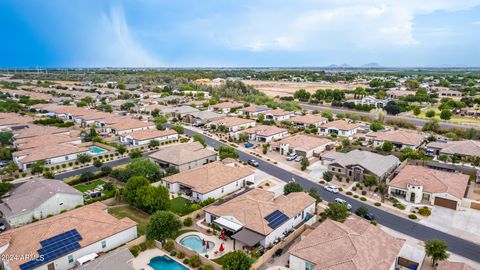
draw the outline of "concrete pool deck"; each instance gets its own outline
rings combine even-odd
[[[191,232],[183,234],[174,240],[181,245],[187,248],[188,248],[180,243],[180,239],[181,240],[186,237],[194,235],[198,236],[206,241],[209,241],[214,243],[215,245],[213,249],[205,253],[199,253],[201,256],[205,257],[207,254],[209,259],[214,259],[218,258],[231,251],[233,251],[233,240],[228,240],[224,241],[218,238],[218,236],[214,235],[206,235],[200,232]],[[215,252],[219,250],[221,244],[223,244],[224,248],[224,252],[222,253],[218,252],[216,255]],[[237,242],[237,248],[242,248],[241,244]]]
[[[148,265],[150,263],[151,259],[158,256],[162,256],[166,255],[170,258],[176,261],[189,269],[191,269],[190,267],[184,264],[175,257],[173,257],[168,254],[162,250],[161,250],[157,248],[152,248],[154,249],[149,249],[142,252],[135,258],[131,260],[130,265],[136,270],[154,270],[153,268]]]

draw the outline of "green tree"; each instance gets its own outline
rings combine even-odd
[[[440,126],[438,121],[437,120],[433,120],[424,124],[422,131],[427,131],[438,132],[440,130]]]
[[[438,261],[446,260],[449,256],[447,249],[448,247],[446,242],[441,240],[435,239],[430,239],[432,240],[425,241],[425,251],[426,255],[432,258],[432,266],[436,267],[435,266]]]
[[[3,145],[7,145],[11,144],[11,140],[13,136],[14,135],[10,132],[6,132],[2,131],[1,133],[0,131],[0,144]]]
[[[95,161],[94,159],[93,165],[98,168],[102,166],[103,164],[103,162],[101,160],[97,159]]]
[[[168,119],[163,115],[159,115],[154,118],[154,122],[157,124],[164,124],[168,122]]]
[[[375,132],[380,130],[384,129],[384,126],[381,124],[377,122],[375,122],[370,125],[370,129]]]
[[[84,164],[91,161],[91,156],[87,154],[79,154],[78,156],[77,154],[77,159],[80,163]]]
[[[392,151],[394,146],[393,147],[393,143],[387,141],[385,142],[384,142],[382,146],[382,150],[386,152],[390,152]]]
[[[269,145],[267,144],[263,144],[262,147],[262,152],[264,155],[267,154]]]
[[[414,106],[412,110],[414,115],[418,116],[419,114],[420,116],[421,111],[420,107],[416,106]]]
[[[294,182],[290,182],[284,186],[284,195],[286,195],[290,193],[299,192],[303,192],[303,189],[300,184]]]
[[[146,178],[151,181],[154,181],[159,179],[161,174],[160,173],[160,168],[158,164],[147,158],[137,158],[132,161],[126,168],[129,175],[136,176],[142,176]]]
[[[123,103],[120,107],[120,109],[125,111],[129,110],[134,107],[135,107],[135,104],[132,102],[127,102]]]
[[[157,186],[153,186],[149,184],[140,187],[136,193],[136,201],[135,205],[144,211],[148,213],[153,213],[160,210],[168,210],[170,206],[169,192],[166,187],[161,185]]]
[[[77,107],[84,107],[88,105],[83,101],[78,101],[76,104]]]
[[[0,160],[11,160],[12,158],[12,153],[10,149],[2,147],[0,147]]]
[[[330,202],[324,212],[325,216],[331,219],[339,222],[343,222],[347,219],[350,214],[350,213],[346,205],[342,203],[332,202]]]
[[[305,89],[300,89],[294,92],[294,98],[299,99],[301,101],[308,101],[310,98],[311,94]]]
[[[150,184],[149,180],[144,177],[140,176],[134,176],[129,179],[126,184],[122,194],[123,198],[130,204],[132,205],[136,205],[137,201],[137,192],[141,187],[145,186],[149,186]]]
[[[325,171],[323,174],[323,179],[328,182],[330,182],[333,178],[333,174],[329,171]]]
[[[436,114],[434,110],[428,110],[429,111],[426,111],[425,115],[427,116],[425,117],[432,118],[436,115]]]
[[[316,203],[318,203],[322,202],[322,198],[318,195],[318,193],[316,189],[312,187],[309,191],[308,194],[315,199]]]
[[[196,134],[193,136],[193,140],[198,142],[202,144],[205,148],[207,145],[203,137],[204,136],[199,135],[201,134]]]
[[[321,116],[326,118],[330,121],[333,121],[333,114],[331,110],[326,110],[322,112],[321,115]]]
[[[39,174],[43,172],[45,164],[46,164],[45,160],[40,160],[38,161],[37,161],[33,164],[32,164],[30,168],[31,168],[31,173],[34,174]]]
[[[259,123],[263,123],[265,119],[265,118],[264,114],[258,114],[257,118]]]
[[[160,145],[160,142],[157,140],[150,140],[149,145],[148,143],[148,147],[152,148],[156,147]]]
[[[452,116],[452,114],[451,110],[445,109],[443,110],[442,110],[440,114],[440,118],[444,120],[450,120]]]
[[[303,157],[301,161],[301,170],[304,171],[310,164],[309,159],[305,157]]]
[[[225,270],[248,270],[251,268],[252,264],[253,263],[251,258],[242,251],[240,250],[235,250],[224,255],[223,260],[222,269]]]
[[[123,145],[118,145],[116,148],[117,152],[122,155],[127,151],[126,147]]]
[[[181,124],[175,124],[177,125],[173,125],[171,128],[171,129],[176,131],[179,134],[184,134],[184,130],[183,126],[179,125]]]
[[[137,148],[136,149],[132,149],[129,153],[129,157],[132,159],[134,159],[142,157],[142,155],[143,151],[141,149]]]
[[[229,146],[220,146],[218,150],[219,156],[221,161],[222,160],[226,158],[230,158],[237,159],[238,157],[238,153],[236,153],[234,148]]]
[[[0,197],[7,193],[8,192],[13,188],[13,184],[8,182],[0,182]]]
[[[366,175],[363,181],[365,186],[370,188],[371,190],[371,187],[378,185],[378,180],[376,176],[372,174],[367,174],[369,175]]]
[[[156,211],[151,217],[146,229],[146,236],[148,240],[153,240],[164,241],[173,238],[177,232],[182,226],[181,222],[176,215],[171,212],[167,211]]]

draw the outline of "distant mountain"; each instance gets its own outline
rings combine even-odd
[[[348,68],[353,67],[345,63],[344,63],[340,65],[334,64],[332,64],[326,67],[330,68]]]
[[[361,66],[361,67],[370,68],[376,68],[381,67],[381,65],[375,62],[370,62],[372,63],[368,63]]]

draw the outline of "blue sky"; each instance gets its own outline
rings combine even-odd
[[[332,64],[346,64],[357,66],[372,62],[387,66],[480,66],[480,0],[338,0],[334,1],[320,0],[241,0],[173,0],[126,0],[122,1],[96,0],[71,1],[65,0],[0,0],[0,67],[220,67],[243,66],[326,66]]]

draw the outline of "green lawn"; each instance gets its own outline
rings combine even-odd
[[[185,211],[185,207],[191,203],[186,199],[182,197],[176,197],[170,201],[170,210],[175,213],[179,215],[183,215]]]
[[[416,116],[412,114],[413,117],[420,118],[428,120],[441,120],[440,115],[441,111],[437,109],[425,109],[427,110],[422,110],[420,114]],[[449,121],[449,122],[458,123],[465,123],[480,124],[480,119],[472,118],[468,117],[464,117],[456,115],[452,115],[452,117]],[[434,110],[436,114],[434,117],[430,118],[425,115],[428,110]]]
[[[97,185],[101,185],[106,183],[102,180],[98,179],[93,181],[89,184],[88,185],[84,184],[79,184],[74,186],[74,188],[82,192],[83,192],[94,189]]]
[[[108,212],[112,215],[118,218],[128,217],[129,218],[138,223],[137,230],[140,235],[144,235],[146,232],[146,227],[148,223],[150,216],[146,213],[142,211],[139,209],[129,206],[113,206],[108,209]]]

